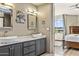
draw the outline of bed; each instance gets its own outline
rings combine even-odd
[[[65,38],[66,46],[69,48],[75,48],[79,49],[79,26],[70,26],[69,28],[70,34],[66,35]]]

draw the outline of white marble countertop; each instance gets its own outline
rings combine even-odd
[[[0,39],[0,46],[3,46],[12,44],[19,43],[27,41],[36,40],[42,38],[46,38],[46,36],[44,35],[42,36],[37,37],[27,36],[23,36],[12,38],[7,39],[9,38],[6,39]]]

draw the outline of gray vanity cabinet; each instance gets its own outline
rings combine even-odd
[[[45,51],[46,53],[46,39],[44,38],[42,39],[36,40],[36,55],[40,55],[44,53]]]
[[[20,43],[21,44],[16,44],[11,46],[11,55],[14,56],[22,56],[22,44]]]
[[[0,56],[9,56],[10,54],[10,48],[9,50],[10,46],[5,46],[7,47],[4,46],[2,47],[0,47]]]
[[[40,47],[41,48],[40,51],[41,54],[46,52],[46,39],[44,38],[42,39],[40,39],[40,44],[41,42]]]
[[[36,43],[35,45],[35,40],[31,41],[25,42],[23,44],[23,55],[26,56],[35,56],[36,54],[36,50],[35,52],[36,48],[35,47]]]
[[[15,44],[13,45],[0,47],[0,56],[21,56],[22,54],[22,44]]]
[[[18,43],[16,43],[9,45],[1,46],[0,49],[0,56],[37,56],[42,54],[46,52],[46,38],[42,38],[34,40]]]
[[[41,46],[40,48],[41,45],[40,40],[36,40],[36,55],[40,55],[41,53],[40,54],[40,50]]]

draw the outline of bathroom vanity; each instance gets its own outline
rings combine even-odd
[[[14,40],[12,39],[8,39],[0,40],[0,56],[38,56],[46,52],[46,37],[42,36],[44,37],[39,37],[35,38],[37,37],[32,38],[22,37],[18,38],[14,38]],[[6,40],[6,41],[5,42],[5,40]]]

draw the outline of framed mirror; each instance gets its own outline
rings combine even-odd
[[[27,16],[27,27],[29,30],[33,30],[37,28],[37,17],[35,15],[29,14]]]
[[[0,27],[12,27],[11,20],[12,14],[12,10],[7,8],[5,9],[0,7]]]

